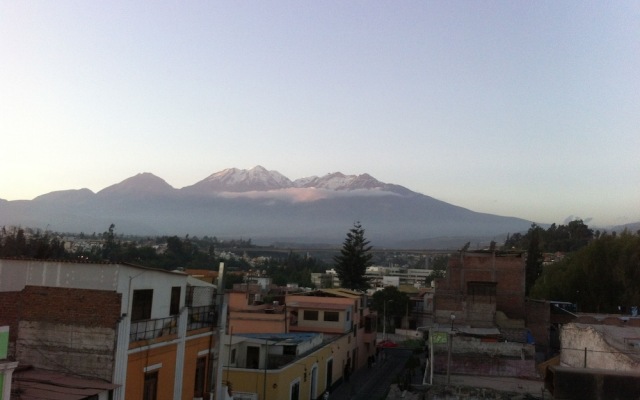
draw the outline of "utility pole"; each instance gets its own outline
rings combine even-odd
[[[225,299],[224,286],[224,264],[222,261],[219,266],[218,280],[217,285],[218,302],[217,306],[219,319],[218,324],[219,328],[218,343],[218,358],[216,372],[217,372],[216,379],[216,400],[224,400],[225,396],[223,392],[222,381],[223,367],[222,362],[223,344],[223,340],[226,329],[226,323],[227,305],[224,300]]]
[[[263,388],[263,400],[267,400],[267,380],[268,360],[268,354],[269,344],[268,339],[265,339],[265,348],[264,367]]]
[[[453,338],[453,334],[451,331],[448,336],[448,347],[447,368],[447,385],[451,384],[450,383],[450,374],[451,360],[452,342]]]
[[[383,305],[383,340],[386,340],[386,302],[387,304],[386,300],[384,300]]]

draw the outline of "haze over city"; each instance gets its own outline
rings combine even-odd
[[[55,190],[88,188],[95,192],[142,172],[151,172],[177,188],[191,185],[213,173],[231,167],[247,169],[260,165],[294,179],[338,171],[348,174],[367,173],[384,182],[396,184],[471,210],[549,223],[579,218],[601,225],[640,222],[640,78],[640,3],[631,1],[601,2],[444,2],[134,2],[0,2],[0,124],[3,171],[0,175],[0,200],[30,199]]]

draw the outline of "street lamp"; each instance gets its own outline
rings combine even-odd
[[[456,317],[454,313],[453,312],[450,315],[451,325],[451,329],[453,332],[453,325]]]

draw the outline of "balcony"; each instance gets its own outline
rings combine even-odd
[[[188,320],[187,331],[205,328],[213,327],[217,325],[217,311],[215,305],[205,305],[207,306],[190,307],[188,310]]]
[[[177,334],[178,328],[178,316],[171,316],[171,317],[155,319],[151,319],[136,321],[131,323],[130,334],[130,343],[135,341],[155,339],[164,336],[175,334]]]

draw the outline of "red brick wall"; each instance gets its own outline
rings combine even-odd
[[[74,325],[81,325],[89,327],[103,327],[115,329],[120,313],[121,294],[111,291],[30,286],[26,286],[21,292],[0,292],[0,326],[10,326],[10,342],[15,342],[18,334],[18,322],[22,320],[27,321],[53,322]]]
[[[525,323],[531,332],[537,345],[547,349],[550,343],[550,338],[549,334],[550,326],[550,307],[549,303],[545,301],[527,300],[526,303],[526,314]]]
[[[21,301],[21,292],[0,292],[0,326],[9,326],[10,331],[9,334],[9,342],[15,342],[17,335]]]
[[[120,316],[121,304],[121,296],[118,292],[87,289],[64,288],[33,286],[26,286],[22,292],[22,303],[20,319],[27,321],[34,321],[58,323],[91,327],[116,328],[116,324]]]
[[[450,310],[458,310],[462,307],[453,303],[468,302],[472,300],[467,295],[467,283],[472,281],[487,282],[496,282],[496,292],[495,301],[497,311],[503,311],[509,318],[522,319],[525,315],[524,298],[524,285],[525,267],[523,254],[513,253],[469,252],[462,257],[458,255],[451,258],[448,266],[447,275],[444,279],[437,280],[434,304],[437,311]]]

